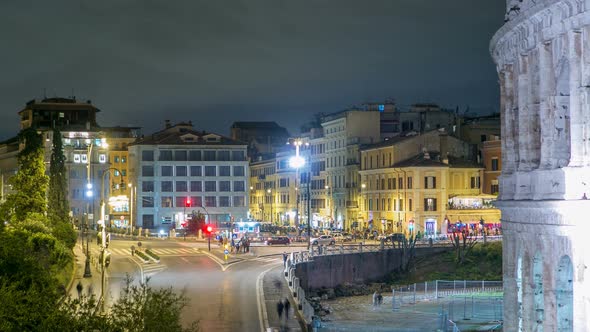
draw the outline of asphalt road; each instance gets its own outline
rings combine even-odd
[[[212,253],[207,252],[207,244],[203,242],[184,242],[156,239],[142,242],[142,248],[150,248],[160,256],[160,263],[143,264],[137,257],[131,257],[130,246],[138,247],[137,241],[114,239],[108,248],[112,253],[112,263],[108,269],[107,278],[108,291],[107,304],[117,298],[127,274],[131,275],[136,283],[149,277],[149,284],[153,287],[171,287],[177,291],[183,291],[190,301],[182,316],[184,325],[199,319],[201,330],[206,331],[266,331],[268,327],[278,326],[278,322],[273,322],[273,316],[268,313],[275,309],[275,303],[264,298],[264,289],[274,285],[262,284],[263,276],[272,269],[277,270],[282,264],[282,252],[304,250],[303,247],[291,246],[287,247],[275,246],[271,248],[255,248],[256,255],[248,254],[230,255],[229,261],[225,262],[217,244],[212,244]]]

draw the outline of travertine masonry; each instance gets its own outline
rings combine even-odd
[[[590,221],[585,214],[590,214],[590,154],[590,0],[507,0],[505,24],[492,39],[490,50],[496,64],[500,83],[501,105],[503,170],[500,179],[500,192],[498,205],[502,210],[502,222],[504,230],[504,282],[505,288],[504,327],[508,331],[590,331],[590,295],[589,283],[585,279],[587,273]]]

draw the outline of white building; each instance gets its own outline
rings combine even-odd
[[[137,185],[137,194],[134,200],[134,213],[137,227],[160,230],[167,230],[174,226],[178,229],[192,210],[205,215],[206,221],[220,228],[229,228],[232,222],[246,220],[248,212],[249,165],[246,156],[247,144],[216,134],[194,130],[191,122],[172,125],[167,122],[164,130],[145,137],[129,146],[130,175],[131,181]]]
[[[502,168],[498,206],[502,210],[504,291],[504,331],[590,331],[590,284],[587,280],[590,252],[588,237],[589,224],[587,215],[590,208],[590,124],[590,0],[507,0],[505,24],[491,40],[491,51],[499,75],[501,99],[502,153]]]
[[[325,152],[325,174],[328,198],[330,205],[330,212],[334,227],[348,229],[358,216],[358,195],[360,191],[360,177],[359,172],[360,158],[359,145],[380,142],[380,115],[379,111],[346,110],[342,112],[329,115],[323,118],[321,123],[324,132],[323,141]]]

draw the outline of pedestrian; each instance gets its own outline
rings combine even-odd
[[[83,286],[80,281],[79,281],[76,287],[77,292],[78,294],[78,298],[81,298],[82,290],[83,290]]]
[[[231,250],[232,254],[234,252],[235,242],[232,236],[231,245]]]
[[[277,304],[277,311],[279,319],[280,320],[282,319],[282,315],[284,307],[284,306],[283,302],[279,300]]]
[[[239,253],[240,246],[240,242],[242,241],[239,241],[236,245],[236,253]]]
[[[381,293],[379,292],[377,296],[377,303],[379,307],[381,305],[383,301],[383,297]]]
[[[377,304],[377,291],[375,291],[372,298],[372,302],[374,306]]]
[[[286,267],[287,257],[288,259],[288,254],[285,252],[283,252],[283,259],[284,267]]]
[[[288,299],[289,298],[285,298],[284,303],[284,308],[286,320],[290,319],[289,318],[290,303]]]

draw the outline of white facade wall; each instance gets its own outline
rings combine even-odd
[[[130,147],[129,159],[133,166],[130,170],[130,174],[137,185],[137,196],[134,200],[135,211],[134,216],[137,221],[137,227],[160,229],[170,228],[173,221],[178,228],[183,219],[183,214],[189,215],[193,210],[205,214],[208,223],[212,223],[222,228],[226,228],[232,220],[236,222],[248,218],[249,196],[249,165],[245,157],[246,153],[246,146],[210,145],[184,145],[135,145]],[[172,161],[159,160],[163,151],[197,151],[201,151],[201,160],[205,151],[229,151],[230,159],[233,151],[240,151],[244,157],[240,160],[223,161],[219,160],[203,161]],[[154,161],[142,160],[143,151],[153,151]],[[185,207],[184,202],[187,197],[191,198],[191,207]],[[172,182],[171,192],[161,186]],[[153,176],[146,176],[143,171],[148,171],[153,168]],[[192,170],[200,167],[201,175],[193,174]],[[220,174],[221,170],[229,168],[229,175]],[[206,170],[215,170],[215,175],[207,175]],[[179,188],[182,183],[186,183],[186,190]],[[227,191],[223,186],[229,181],[229,187]],[[173,173],[165,173],[170,166]],[[186,168],[186,175],[182,172],[182,168]],[[215,188],[206,186],[213,183]],[[200,191],[198,187],[196,182],[200,182]],[[167,202],[170,196],[172,202]],[[149,189],[153,184],[153,190]]]
[[[351,223],[357,216],[349,215],[346,202],[356,200],[359,188],[353,186],[358,186],[358,176],[360,153],[358,149],[359,144],[376,143],[380,138],[380,113],[376,111],[346,111],[338,116],[331,117],[323,122],[326,165],[326,183],[331,188],[330,201],[335,227],[349,228]]]

